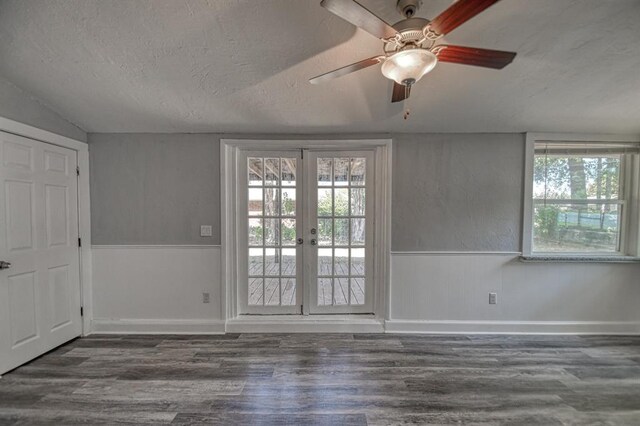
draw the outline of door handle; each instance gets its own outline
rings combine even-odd
[[[310,242],[310,244],[314,246],[317,245],[317,240],[315,239],[311,239]]]
[[[8,269],[12,266],[10,262],[2,261],[0,261],[0,270]]]

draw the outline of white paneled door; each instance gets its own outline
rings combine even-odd
[[[0,262],[0,353],[0,374],[18,366],[81,334],[77,199],[76,151],[5,133],[0,132]]]
[[[238,172],[238,291],[240,312],[244,314],[294,314],[373,313],[373,151],[332,151],[296,150],[291,151],[244,151],[239,155]]]

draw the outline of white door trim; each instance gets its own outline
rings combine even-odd
[[[89,152],[87,143],[66,137],[0,116],[0,131],[5,132],[77,151],[77,159],[80,172],[78,180],[78,209],[79,235],[82,241],[82,246],[80,250],[80,286],[81,298],[84,314],[82,319],[83,335],[91,333],[91,320],[93,315],[92,296],[91,241],[90,206],[89,165]]]
[[[374,290],[375,298],[374,307],[375,317],[379,319],[388,319],[389,301],[391,230],[391,187],[392,139],[304,140],[221,139],[221,195],[222,257],[221,279],[222,285],[221,309],[227,321],[238,317],[238,296],[236,282],[237,257],[236,234],[236,178],[238,155],[239,150],[283,150],[299,148],[310,149],[346,149],[350,150],[375,149],[377,179],[375,189],[376,210],[380,233],[375,249],[375,277]]]

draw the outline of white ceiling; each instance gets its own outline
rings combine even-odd
[[[89,132],[272,132],[295,133],[320,132],[475,132],[556,131],[640,133],[640,0],[503,0],[450,34],[446,40],[451,43],[519,52],[513,64],[500,71],[442,63],[415,86],[408,105],[413,113],[408,121],[402,119],[402,105],[390,103],[391,82],[383,78],[377,66],[322,85],[310,85],[307,80],[314,75],[381,53],[381,42],[321,8],[318,0],[0,0],[0,75],[49,104],[62,115]],[[399,19],[394,0],[364,0],[360,1],[392,24]],[[452,2],[445,0],[427,0],[418,15],[432,18]]]

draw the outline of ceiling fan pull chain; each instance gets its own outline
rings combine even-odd
[[[405,98],[404,102],[405,110],[403,116],[403,120],[408,120],[409,117],[411,112],[410,110],[409,103],[409,96],[411,88],[411,84],[405,84],[404,86],[405,94]]]

